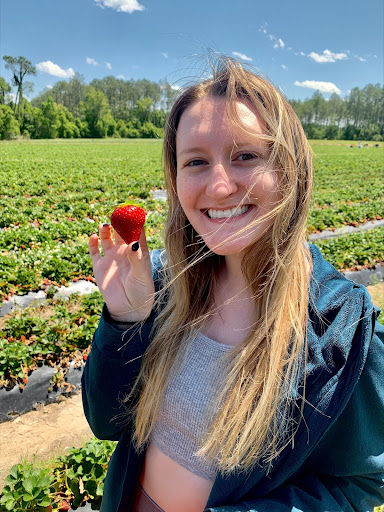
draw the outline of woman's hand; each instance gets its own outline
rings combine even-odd
[[[134,242],[128,246],[114,230],[114,242],[111,235],[111,226],[107,224],[99,227],[99,234],[104,255],[102,257],[99,250],[99,238],[96,233],[92,234],[89,240],[89,250],[93,265],[93,269],[96,282],[102,295],[112,318],[117,321],[128,322],[134,322],[144,320],[152,310],[155,292],[151,269],[149,252],[143,227],[139,241],[139,247],[137,251],[132,250],[132,246],[136,247]]]

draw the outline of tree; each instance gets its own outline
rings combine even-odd
[[[58,107],[50,96],[47,101],[42,104],[41,111],[41,129],[40,138],[48,138],[46,139],[56,138],[57,136],[60,125]]]
[[[6,61],[5,67],[11,70],[13,74],[12,83],[17,89],[16,101],[17,109],[17,115],[20,123],[22,122],[23,112],[23,98],[24,86],[30,90],[33,88],[31,83],[24,84],[24,79],[26,75],[36,75],[36,69],[29,60],[24,57],[20,56],[16,58],[11,56],[5,56],[2,58]]]
[[[96,138],[109,136],[113,135],[116,124],[110,111],[107,99],[104,93],[91,86],[86,94],[86,98],[84,104],[84,116],[88,126],[88,133],[89,137],[96,137]]]
[[[10,85],[6,82],[4,78],[0,77],[0,104],[5,104],[5,94],[10,92],[11,90],[11,89]]]
[[[152,100],[149,98],[142,98],[144,99],[139,99],[136,103],[135,107],[132,112],[132,117],[138,119],[141,125],[142,124],[151,121]]]
[[[80,131],[77,125],[75,124],[73,116],[64,105],[58,105],[58,131],[57,136],[61,138],[80,138]]]
[[[19,128],[19,124],[17,120],[14,116],[12,109],[8,105],[4,105],[0,104],[0,139],[4,140],[5,139],[9,140],[17,137],[20,132]]]

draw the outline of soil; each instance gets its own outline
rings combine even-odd
[[[384,281],[373,286],[368,286],[367,289],[371,296],[372,300],[374,304],[382,309],[382,312],[380,316],[380,319],[382,314],[384,317]]]
[[[27,460],[30,461],[45,460],[64,453],[67,448],[79,447],[92,437],[92,433],[84,416],[80,391],[78,393],[54,403],[45,406],[41,405],[35,410],[17,417],[13,420],[0,423],[0,490],[5,486],[4,480],[13,465]]]

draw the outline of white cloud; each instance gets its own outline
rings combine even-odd
[[[87,64],[95,66],[98,66],[98,63],[95,59],[87,57],[86,60]]]
[[[48,60],[37,64],[36,66],[37,70],[50,75],[62,78],[70,78],[75,75],[74,69],[70,68],[66,70],[63,69],[59,66]]]
[[[52,89],[53,87],[53,85],[49,84],[47,85],[46,86],[47,89]]]
[[[307,55],[303,52],[301,51],[300,51],[300,55],[303,56]]]
[[[112,67],[111,63],[107,62],[105,62],[105,66],[106,64],[107,69],[111,70],[112,68]]]
[[[302,82],[296,81],[295,80],[294,85],[298,86],[312,89],[317,90],[324,93],[330,93],[328,94],[335,93],[341,96],[341,90],[334,84],[330,82],[316,81],[310,80],[306,80]]]
[[[169,57],[168,53],[164,52],[161,53],[161,54],[164,58],[168,59]]]
[[[144,6],[140,5],[137,0],[95,0],[96,4],[103,8],[105,7],[114,9],[119,12],[123,12],[132,13],[135,11],[140,11],[144,10]]]
[[[346,53],[333,53],[327,49],[325,50],[324,50],[322,55],[320,55],[315,52],[311,52],[308,56],[314,60],[319,63],[325,63],[334,62],[337,60],[343,60],[348,58]]]
[[[126,77],[122,74],[118,75],[116,75],[118,76],[115,78],[120,79],[124,80],[125,78]]]
[[[244,54],[234,51],[232,53],[234,56],[239,58],[245,61],[252,61],[252,58],[251,58]]]
[[[281,65],[282,69],[287,70],[288,70],[287,66],[283,64]]]
[[[282,48],[286,45],[285,44],[282,40],[280,37],[274,45],[274,48]]]

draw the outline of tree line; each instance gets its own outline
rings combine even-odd
[[[153,82],[146,79],[136,80],[124,80],[109,76],[86,84],[83,76],[77,73],[71,79],[59,81],[51,88],[29,101],[24,96],[33,90],[33,83],[26,80],[27,75],[36,75],[36,68],[24,57],[4,56],[5,66],[12,74],[12,84],[8,84],[4,78],[0,77],[0,139],[11,139],[20,136],[34,138],[95,138],[112,137],[135,138],[161,138],[168,113],[177,95],[177,91],[167,81]],[[384,86],[368,84],[362,89],[355,87],[345,99],[333,93],[329,99],[325,99],[320,92],[316,91],[311,98],[304,100],[289,100],[303,125],[305,131],[309,139],[345,139],[384,140]],[[16,92],[12,95],[12,85]]]

